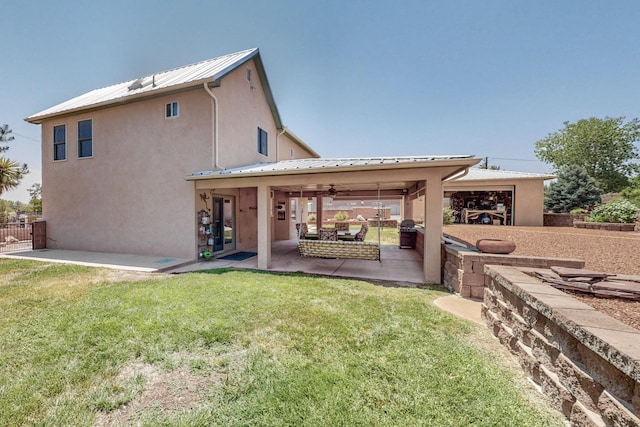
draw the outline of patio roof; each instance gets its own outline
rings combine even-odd
[[[200,171],[187,176],[187,180],[221,179],[232,177],[251,177],[318,173],[335,172],[383,170],[449,166],[457,165],[467,167],[475,164],[480,160],[471,155],[448,155],[446,156],[404,156],[382,157],[332,158],[311,158],[281,161],[272,163],[262,163],[236,168],[213,171]]]
[[[467,174],[459,178],[453,179],[448,182],[455,181],[474,181],[497,180],[515,180],[528,179],[547,180],[556,178],[556,176],[551,174],[546,174],[523,172],[474,168],[470,168]]]

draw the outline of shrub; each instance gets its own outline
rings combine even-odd
[[[345,221],[349,219],[349,215],[348,213],[343,211],[339,211],[334,215],[334,219],[337,221]]]
[[[558,174],[558,179],[545,188],[544,203],[545,210],[550,210],[557,213],[566,213],[576,208],[586,208],[600,202],[600,193],[595,178],[591,177],[584,168],[574,165],[562,169]]]
[[[590,221],[595,222],[624,223],[635,223],[640,212],[640,208],[627,200],[621,199],[617,199],[605,204],[597,206],[594,208],[589,217]]]
[[[314,215],[310,215],[308,218],[308,222],[315,222],[316,220],[316,216]]]
[[[443,210],[443,224],[445,225],[452,224],[454,221],[454,213],[452,209],[448,207],[444,207]]]
[[[626,199],[633,203],[640,208],[640,175],[638,175],[633,178],[629,180],[630,185],[622,190],[620,194]]]
[[[582,208],[575,208],[570,211],[570,214],[581,214],[586,213],[586,210]]]

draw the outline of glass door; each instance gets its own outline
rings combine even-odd
[[[213,196],[212,199],[213,203],[212,222],[213,252],[216,253],[235,249],[235,233],[234,200],[232,196],[220,197]]]
[[[233,197],[224,197],[223,203],[224,237],[224,250],[230,250],[235,249],[235,216],[234,201]]]
[[[214,253],[224,251],[224,236],[223,221],[224,215],[223,208],[224,204],[223,202],[223,198],[219,197],[213,197],[212,210],[212,226],[213,248]]]

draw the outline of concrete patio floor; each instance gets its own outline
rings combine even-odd
[[[274,241],[272,245],[271,267],[268,271],[281,272],[294,272],[349,278],[356,278],[412,284],[424,284],[422,257],[414,250],[406,249],[400,249],[395,245],[381,245],[381,262],[376,261],[344,259],[304,258],[299,255],[296,240]],[[170,273],[177,273],[224,268],[257,269],[257,257],[253,257],[243,261],[231,261],[215,259],[207,261],[195,263],[171,270]]]
[[[122,270],[146,272],[156,272],[165,271],[182,266],[186,264],[192,263],[192,260],[177,258],[172,258],[148,256],[128,254],[108,253],[57,249],[41,249],[37,250],[18,251],[7,253],[0,253],[0,258],[24,259],[48,262],[72,264],[94,267],[112,268]]]
[[[296,240],[274,241],[272,248],[271,267],[268,271],[281,272],[295,272],[349,278],[356,278],[412,284],[424,284],[422,264],[422,258],[415,250],[401,249],[394,245],[381,245],[381,261],[341,259],[305,258],[299,256]],[[40,249],[0,254],[1,258],[30,259],[51,262],[69,263],[88,266],[147,272],[183,273],[196,271],[227,268],[246,269],[257,269],[257,256],[241,261],[235,261],[219,259],[197,262],[187,259],[137,255],[54,249]]]

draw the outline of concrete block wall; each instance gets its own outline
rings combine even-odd
[[[574,221],[573,226],[576,228],[595,229],[599,229],[611,231],[618,231],[633,232],[640,224],[636,223],[601,223],[581,221]]]
[[[442,261],[442,283],[448,288],[458,293],[465,298],[481,299],[484,297],[485,279],[484,266],[488,264],[538,268],[548,268],[552,266],[559,266],[573,268],[584,268],[584,261],[573,259],[531,257],[515,255],[488,254],[474,251],[466,248],[443,244]]]
[[[583,221],[587,214],[553,213],[543,213],[543,226],[552,226],[573,227],[573,221]]]
[[[495,336],[518,358],[521,366],[573,425],[588,426],[640,426],[640,332],[608,316],[527,274],[531,269],[489,265],[485,269],[487,280],[482,308],[482,317]]]

